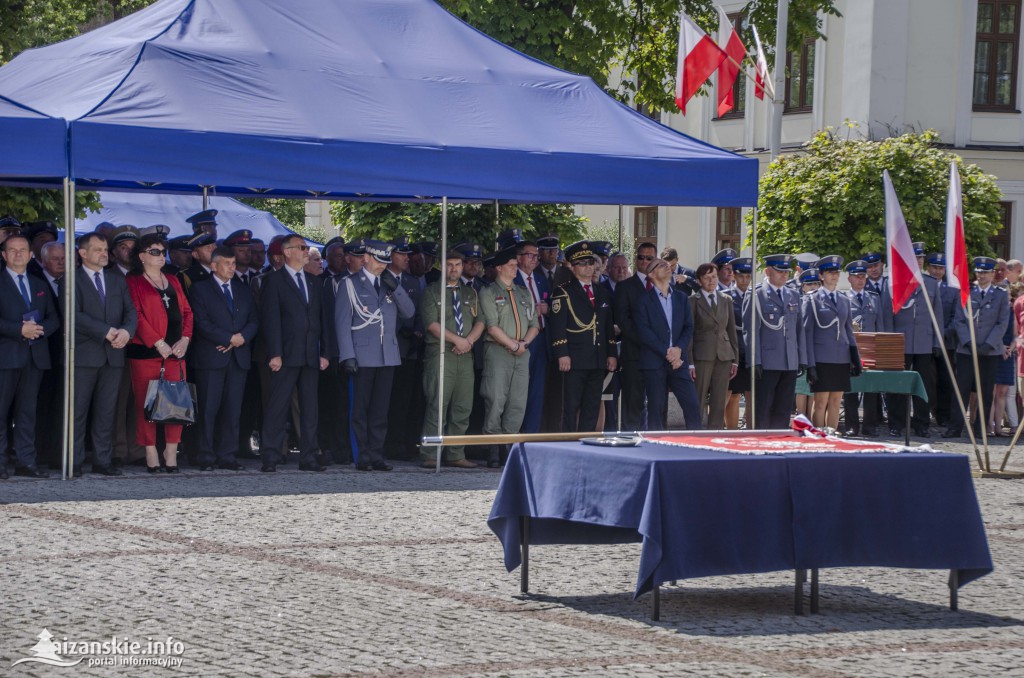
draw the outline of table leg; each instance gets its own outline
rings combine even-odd
[[[912,404],[912,397],[909,393],[904,397],[906,398],[905,405],[906,409],[905,422],[905,445],[909,447],[910,445],[911,410]]]
[[[950,571],[949,579],[950,599],[950,611],[958,611],[958,571],[954,569]]]
[[[794,613],[797,615],[803,615],[803,587],[806,577],[806,573],[804,569],[798,568],[795,572],[794,603]]]
[[[660,621],[660,585],[654,585],[652,592],[652,606],[651,619],[654,621]]]
[[[819,611],[819,570],[816,568],[811,568],[811,593],[810,610],[811,614],[817,614]]]
[[[529,516],[520,516],[521,544],[521,556],[522,560],[521,569],[521,593],[527,593],[529,588]]]

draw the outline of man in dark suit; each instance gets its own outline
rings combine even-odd
[[[652,243],[641,243],[636,250],[635,274],[617,284],[613,300],[614,322],[620,333],[619,353],[621,362],[619,375],[621,385],[622,413],[621,430],[628,431],[643,430],[647,428],[647,423],[644,417],[644,400],[645,396],[644,383],[639,366],[640,346],[635,325],[635,309],[640,297],[644,292],[653,288],[653,282],[648,281],[646,275],[649,268],[656,259],[657,249]]]
[[[522,428],[523,433],[540,433],[544,394],[548,365],[548,340],[545,330],[551,294],[545,277],[537,270],[539,250],[535,242],[525,241],[517,244],[517,256],[518,270],[515,280],[515,284],[525,287],[530,293],[539,323],[539,334],[530,346],[529,371],[530,375],[527,402]]]
[[[656,260],[648,272],[655,288],[639,296],[635,311],[634,324],[641,347],[639,364],[645,383],[650,411],[648,417],[651,428],[657,430],[666,428],[667,395],[670,390],[675,395],[684,414],[686,428],[692,430],[701,429],[700,408],[690,369],[689,349],[693,338],[694,325],[690,301],[687,294],[672,285],[672,267],[665,260]]]
[[[49,241],[44,244],[32,261],[38,261],[41,266],[39,275],[47,284],[47,290],[51,292],[60,328],[47,338],[51,369],[44,372],[40,385],[36,415],[36,435],[37,461],[53,468],[61,467],[62,443],[64,437],[63,414],[64,380],[64,328],[61,297],[62,281],[65,274],[65,255],[63,243]]]
[[[564,377],[562,430],[567,432],[596,430],[605,374],[616,371],[617,360],[614,353],[611,299],[603,287],[592,282],[596,256],[589,241],[579,241],[566,248],[565,255],[571,265],[575,280],[558,286],[552,297],[549,328],[552,350]]]
[[[426,401],[423,390],[423,369],[424,329],[417,313],[410,318],[398,318],[397,333],[401,364],[396,367],[392,386],[385,449],[386,455],[391,458],[407,460],[419,457],[418,442],[422,433]],[[410,259],[416,253],[407,236],[400,236],[389,241],[393,248],[387,270],[406,292],[417,309],[423,292],[418,279],[410,273]]]
[[[324,463],[348,464],[352,463],[352,449],[349,434],[350,382],[347,374],[340,366],[336,326],[334,322],[335,304],[339,287],[349,274],[344,250],[345,242],[338,236],[325,245],[324,259],[328,265],[321,277],[323,284],[322,321],[329,367],[320,374],[319,385],[319,400],[320,406],[318,426],[319,445]]]
[[[322,282],[303,270],[309,259],[308,246],[299,235],[290,235],[279,241],[285,264],[279,269],[266,275],[262,284],[260,297],[261,331],[270,372],[269,391],[264,419],[262,458],[264,472],[276,472],[277,456],[286,441],[286,425],[292,391],[297,388],[300,411],[299,445],[300,449],[299,470],[322,471],[326,468],[316,460],[318,412],[318,372],[328,367],[321,323]]]
[[[13,404],[15,425],[14,448],[17,458],[15,474],[45,479],[49,474],[37,467],[34,436],[37,399],[42,371],[51,368],[46,338],[58,329],[57,311],[44,281],[26,272],[31,255],[29,242],[24,235],[11,235],[3,244],[3,258],[6,264],[6,272],[0,275],[0,419],[5,420]],[[0,454],[8,449],[7,426],[0,426]],[[0,479],[8,478],[5,453],[0,455]]]
[[[212,471],[215,467],[231,470],[240,470],[244,468],[236,459],[238,448],[239,424],[246,377],[251,365],[251,345],[258,328],[257,311],[248,286],[234,275],[235,259],[233,248],[222,246],[214,251],[211,263],[213,273],[211,277],[193,284],[190,300],[194,316],[194,342],[191,350],[199,409],[198,463],[201,471]]]
[[[108,242],[101,234],[93,232],[82,236],[78,242],[78,251],[83,265],[75,271],[76,294],[75,305],[75,333],[74,450],[72,462],[74,476],[80,475],[85,456],[86,425],[91,408],[91,435],[94,453],[93,472],[111,476],[121,475],[121,471],[112,465],[113,430],[118,391],[125,365],[125,347],[134,334],[137,326],[137,312],[129,294],[124,277],[119,272],[106,268],[109,260]]]

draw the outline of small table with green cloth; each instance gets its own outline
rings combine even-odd
[[[904,394],[907,400],[905,430],[905,444],[910,445],[910,439],[911,397],[916,396],[927,402],[928,398],[927,393],[920,375],[916,371],[888,370],[864,370],[860,376],[851,378],[850,393],[877,393]],[[796,393],[802,395],[812,395],[805,375],[801,375],[797,380]]]

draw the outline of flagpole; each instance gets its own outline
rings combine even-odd
[[[770,155],[770,160],[774,160],[778,155],[781,147],[782,125],[785,102],[785,66],[789,5],[789,0],[778,0],[776,46],[775,81],[774,86],[772,126],[769,143]],[[783,92],[783,100],[778,100],[779,92]]]
[[[983,392],[977,350],[972,298],[968,294],[967,303],[967,310],[971,342],[972,355],[975,377],[976,398],[978,406],[978,418],[981,428],[985,459],[984,471],[991,471],[987,435],[987,420],[985,417]],[[970,427],[970,420],[965,415],[965,424]]]
[[[954,391],[960,410],[963,414],[963,420],[968,423],[967,429],[980,470],[985,471],[986,469],[984,464],[972,429],[969,424],[969,415],[961,393],[956,385],[956,377],[950,360],[944,346],[944,341],[942,341],[943,347],[939,350],[942,354],[945,364],[950,376],[951,381],[954,385]],[[927,288],[926,285],[921,294],[925,299],[934,330],[937,337],[943,337],[943,333],[939,326]],[[939,284],[938,279],[935,284]]]
[[[1022,418],[1019,424],[1008,448],[1005,454],[999,469],[1000,472],[1004,472],[1007,463],[1009,459],[1010,455],[1023,431],[1024,431],[1024,418]]]
[[[758,311],[756,283],[758,266],[757,255],[757,241],[758,209],[756,206],[753,211],[753,226],[751,234],[751,240],[752,250],[751,254],[752,274],[750,286],[751,304],[751,326],[748,332],[750,339],[750,351],[748,355],[750,374],[750,402],[746,404],[750,411],[749,421],[751,430],[756,430],[756,367],[755,363],[758,321]]]

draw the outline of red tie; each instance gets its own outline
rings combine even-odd
[[[651,290],[653,287],[653,285],[650,278],[648,277],[647,276],[645,287],[647,291]]]
[[[595,300],[593,292],[590,284],[585,284],[584,286],[591,304],[595,307]]]

